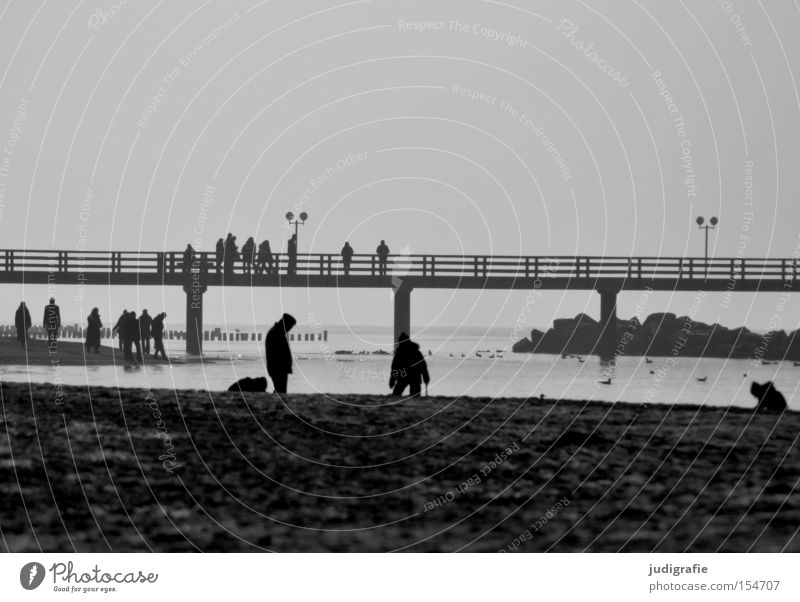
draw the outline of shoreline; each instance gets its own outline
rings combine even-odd
[[[800,451],[797,446],[800,412],[759,416],[745,409],[536,399],[432,398],[403,400],[367,395],[338,396],[213,393],[204,390],[134,389],[64,386],[63,402],[57,404],[54,385],[1,384],[5,437],[0,437],[0,516],[7,552],[119,551],[507,551],[800,551]]]
[[[100,354],[86,353],[84,343],[68,340],[58,340],[56,353],[49,350],[47,340],[29,340],[26,348],[22,348],[16,339],[0,338],[0,366],[109,366],[189,364],[215,363],[229,361],[234,357],[220,357],[218,353],[208,351],[198,356],[188,356],[181,353],[170,355],[167,360],[155,359],[151,356],[145,356],[144,362],[131,364],[125,360],[122,352],[115,346],[100,346]],[[506,352],[522,358],[527,355],[545,355],[568,360],[578,358],[585,359],[593,356],[603,362],[603,357],[596,353],[579,353],[571,352],[567,354],[541,351],[510,351]],[[351,358],[373,357],[390,358],[392,353],[376,351],[368,352],[349,351],[345,353],[333,352],[340,361],[347,361]],[[730,359],[754,361],[753,357],[737,357],[711,354],[699,356],[681,355],[686,359]],[[781,358],[771,360],[765,358],[758,360],[760,365],[784,364],[798,366],[800,362]],[[661,359],[675,357],[671,354],[651,353],[646,355],[626,352],[625,357]],[[446,351],[436,355],[441,360],[454,359],[475,359],[474,354],[459,358],[446,356]],[[297,352],[295,359],[299,360],[306,359],[306,355],[321,355],[314,352],[301,351]]]
[[[183,355],[169,356],[167,360],[155,359],[151,356],[145,356],[144,362],[131,364],[124,359],[123,353],[118,347],[101,346],[99,354],[86,352],[84,344],[75,341],[63,340],[58,341],[54,351],[50,350],[47,340],[29,340],[26,348],[22,347],[16,339],[0,338],[0,366],[51,366],[55,369],[61,366],[130,366],[205,363],[214,363],[226,360],[222,358],[204,356],[190,357]]]
[[[26,347],[22,347],[17,339],[4,338],[0,340],[0,365],[63,366],[93,366],[125,364],[122,352],[116,347],[101,346],[99,354],[86,352],[85,345],[79,342],[67,340],[59,340],[53,350],[49,346],[48,341],[39,339],[29,339]]]

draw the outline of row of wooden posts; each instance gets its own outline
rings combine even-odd
[[[263,340],[263,333],[228,331],[223,331],[220,327],[210,331],[203,331],[203,341],[243,342]],[[288,337],[290,341],[328,341],[328,332],[326,330],[321,332],[289,333]],[[81,326],[76,324],[69,326],[62,326],[59,335],[60,339],[85,339],[85,329]],[[0,338],[16,338],[17,335],[15,325],[0,325]],[[186,333],[182,330],[165,330],[165,340],[186,340]],[[46,339],[46,334],[44,328],[38,326],[29,328],[29,338],[36,339]],[[101,328],[101,339],[111,339],[111,328]]]

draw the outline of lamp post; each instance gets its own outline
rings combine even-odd
[[[298,225],[303,225],[309,216],[306,212],[301,212],[298,217],[298,219],[295,219],[295,215],[291,212],[287,212],[285,216],[290,226],[293,225],[295,226],[295,238],[297,241],[298,229]]]
[[[717,217],[711,217],[708,224],[704,224],[706,220],[702,217],[697,217],[696,222],[700,230],[705,230],[705,258],[706,266],[708,261],[708,234],[709,230],[715,229],[719,221]]]
[[[294,215],[290,210],[285,216],[290,226],[295,225],[295,233],[293,239],[294,242],[290,241],[288,248],[288,254],[287,275],[293,276],[296,274],[297,266],[298,236],[298,226],[303,225],[308,218],[308,214],[304,212],[300,213],[297,220]]]

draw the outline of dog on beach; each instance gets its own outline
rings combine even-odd
[[[751,386],[750,392],[759,400],[755,409],[758,412],[784,412],[787,408],[787,403],[783,395],[775,389],[773,382],[770,381],[760,384],[754,381]]]
[[[250,392],[267,392],[267,377],[258,377],[256,378],[246,377],[236,382],[229,387],[227,391]]]

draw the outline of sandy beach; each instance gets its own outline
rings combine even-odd
[[[122,353],[116,348],[101,346],[99,354],[86,352],[84,344],[79,342],[62,340],[57,342],[56,346],[51,348],[46,340],[29,340],[24,349],[16,339],[8,338],[0,338],[0,364],[5,365],[12,364],[45,366],[49,365],[78,366],[113,365],[115,361],[118,365],[122,360]]]
[[[0,448],[0,525],[3,551],[395,551],[800,551],[800,453],[797,446],[800,414],[756,415],[744,410],[544,400],[437,398],[398,401],[377,396],[285,396],[189,391],[62,387],[3,383]]]
[[[58,341],[56,346],[51,348],[46,340],[29,340],[26,348],[22,348],[17,339],[5,338],[0,338],[0,365],[54,366],[117,366],[130,364],[124,358],[123,352],[116,346],[101,346],[98,353],[93,353],[86,352],[84,344],[79,342],[64,340]],[[218,358],[206,356],[182,356],[170,357],[166,360],[146,356],[146,363],[150,365],[173,364],[204,363],[216,362]]]

